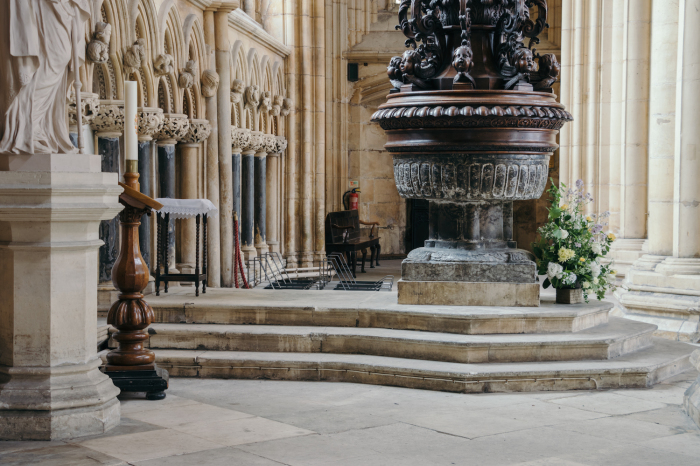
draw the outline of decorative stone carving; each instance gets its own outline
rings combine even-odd
[[[154,73],[157,77],[168,75],[174,72],[174,59],[172,55],[168,54],[159,54],[154,61]]]
[[[246,108],[250,108],[254,110],[258,108],[260,104],[260,93],[259,89],[257,85],[251,85],[245,89],[245,104]]]
[[[147,43],[145,39],[142,38],[135,41],[133,45],[127,48],[124,54],[123,62],[124,66],[124,72],[127,77],[134,73],[138,72],[138,69],[141,68],[146,59],[146,49]]]
[[[217,92],[220,80],[218,73],[210,69],[206,69],[208,70],[203,71],[201,81],[201,91],[203,96],[208,97],[214,97]]]
[[[194,84],[197,71],[197,66],[196,61],[192,60],[188,60],[186,64],[184,69],[180,71],[180,75],[178,81],[179,86],[183,89],[187,89],[191,88]]]
[[[271,110],[272,106],[272,102],[271,92],[269,91],[262,91],[261,96],[259,110],[264,112],[268,112]]]
[[[293,106],[293,102],[292,99],[288,98],[284,98],[282,107],[280,113],[283,116],[288,116]]]
[[[82,113],[82,124],[92,124],[98,112],[100,102],[99,99],[99,95],[90,93],[81,93]],[[69,99],[68,111],[69,123],[71,130],[75,129],[77,131],[75,92],[71,92]]]
[[[190,125],[190,121],[187,115],[169,113],[164,115],[164,121],[160,130],[155,135],[153,138],[164,144],[174,144],[178,141],[182,140],[187,135]]]
[[[286,150],[288,146],[288,143],[287,139],[283,136],[277,136],[276,139],[276,146],[274,152],[280,154]]]
[[[182,138],[181,143],[188,144],[199,144],[209,137],[212,129],[208,120],[200,119],[189,119],[189,127],[186,135]]]
[[[232,103],[239,103],[245,90],[245,85],[243,81],[236,79],[232,82],[231,93],[231,99]]]
[[[236,149],[241,150],[245,148],[250,144],[251,140],[251,131],[247,129],[239,128],[232,126],[231,129],[232,144],[232,148]]]
[[[273,116],[279,116],[284,102],[284,97],[280,95],[274,95],[272,101],[272,106],[270,111],[270,115]]]
[[[269,154],[276,153],[277,145],[277,136],[269,134],[265,134],[263,137],[263,144],[260,150]]]
[[[124,128],[124,101],[118,100],[101,100],[98,111],[91,125],[93,130],[101,137],[118,137],[122,135]]]
[[[161,130],[164,122],[164,114],[161,108],[154,108],[142,107],[138,109],[138,139],[141,141],[148,141],[152,140],[153,136]]]
[[[264,144],[263,138],[264,134],[259,131],[250,131],[250,140],[247,145],[242,150],[256,152],[260,152]]]
[[[111,25],[103,22],[97,22],[95,26],[95,31],[93,34],[93,38],[88,45],[87,50],[87,58],[94,63],[101,64],[106,62],[109,58],[109,46],[111,35]]]

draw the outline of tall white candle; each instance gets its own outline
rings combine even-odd
[[[137,82],[133,81],[125,81],[125,121],[124,130],[125,152],[127,161],[131,160],[138,161],[138,147],[137,128],[138,124],[137,115]],[[127,168],[130,168],[129,165],[136,165],[127,163]]]

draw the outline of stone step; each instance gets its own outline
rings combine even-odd
[[[654,338],[653,346],[612,360],[549,362],[465,364],[350,354],[210,351],[184,350],[155,350],[158,365],[168,370],[172,376],[212,378],[345,382],[362,383],[466,393],[635,388],[644,388],[690,369],[689,355],[696,347],[683,343]]]
[[[396,292],[317,291],[208,289],[207,293],[194,298],[194,291],[178,290],[158,297],[151,295],[145,298],[155,311],[155,322],[169,323],[225,324],[242,325],[246,324],[382,328],[473,335],[487,334],[558,333],[577,332],[606,323],[613,304],[606,302],[595,302],[577,305],[556,305],[552,298],[543,298],[541,307],[491,307],[398,305]]]
[[[609,323],[576,333],[534,334],[463,335],[390,329],[329,327],[196,324],[151,324],[150,348],[224,351],[281,352],[357,354],[462,363],[491,363],[545,361],[564,361],[610,359],[651,346],[655,325],[612,318]]]

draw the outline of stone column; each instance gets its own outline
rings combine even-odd
[[[198,199],[198,182],[197,178],[198,166],[198,155],[203,141],[208,138],[211,132],[211,126],[207,120],[195,119],[190,119],[188,132],[180,141],[179,190],[181,199]],[[196,257],[196,227],[194,218],[177,220],[180,234],[179,238],[180,264],[182,273],[194,273]]]
[[[660,27],[667,32],[677,28],[677,42],[674,121],[671,125],[664,122],[665,129],[655,128],[653,145],[673,145],[673,171],[663,171],[671,168],[669,161],[662,161],[658,171],[651,172],[650,184],[659,183],[662,196],[668,196],[668,188],[673,187],[671,203],[664,202],[665,209],[652,209],[650,223],[669,221],[667,209],[672,211],[672,222],[665,225],[671,236],[672,256],[657,254],[646,255],[636,261],[618,295],[626,318],[657,324],[657,335],[676,340],[696,342],[700,340],[699,312],[700,302],[700,217],[700,188],[697,181],[700,176],[697,148],[700,144],[700,133],[696,127],[700,117],[700,79],[695,71],[700,63],[700,32],[697,28],[700,18],[696,0],[679,0],[676,18],[670,10],[657,18],[665,24]],[[668,251],[668,232],[663,232],[660,238],[655,236],[649,243],[655,245],[655,252]],[[652,64],[652,68],[668,68],[669,62],[664,54],[655,54],[661,62]],[[660,2],[655,8],[673,9],[669,2]],[[660,45],[668,53],[671,48],[663,41]],[[653,115],[651,127],[656,126]],[[670,152],[666,146],[665,154]],[[665,111],[670,110],[666,104]]]
[[[267,240],[267,155],[276,149],[276,141],[275,136],[267,134],[263,136],[263,146],[255,155],[254,208],[254,245],[259,254],[263,254],[269,252]]]
[[[160,131],[156,134],[155,138],[158,142],[158,160],[157,160],[159,188],[157,197],[162,198],[176,198],[175,189],[175,144],[180,140],[186,136],[189,129],[189,120],[186,114],[164,114],[164,122]],[[177,272],[175,266],[176,262],[175,243],[175,222],[172,218],[168,227],[169,231],[170,244],[168,244],[168,262],[171,268],[170,272]]]
[[[82,116],[81,116],[83,125],[92,125],[93,122],[99,110],[99,95],[90,93],[81,92],[82,112]],[[75,94],[73,90],[69,97],[68,111],[69,121],[69,132],[71,141],[76,148],[78,145],[78,131],[76,117],[76,109]],[[85,149],[88,150],[87,142],[89,141],[85,141]]]
[[[241,151],[251,143],[251,131],[247,129],[236,128],[231,126],[232,140],[232,161],[231,165],[232,179],[232,211],[238,215],[239,221],[239,242],[240,240],[240,230],[241,208],[241,175],[242,171],[241,162]]]
[[[120,160],[120,147],[119,140],[124,130],[124,102],[115,100],[102,100],[99,109],[92,123],[92,127],[96,134],[98,142],[97,147],[97,152],[101,157],[101,166],[103,172],[119,174]],[[118,294],[111,281],[111,271],[119,253],[119,230],[118,219],[116,216],[109,220],[102,221],[99,227],[99,238],[104,242],[99,249],[98,286],[98,311],[105,314],[111,305],[117,298]]]
[[[0,221],[4,226],[0,231],[0,440],[56,440],[103,433],[119,424],[120,412],[117,389],[108,377],[99,372],[101,362],[96,353],[97,297],[98,250],[102,243],[98,238],[99,223],[117,216],[121,208],[116,198],[122,190],[118,185],[118,174],[100,172],[100,156],[81,154],[37,154],[29,156],[41,170],[0,171]]]
[[[256,131],[252,131],[250,142],[244,149],[242,153],[241,184],[242,191],[241,196],[241,217],[240,221],[241,249],[246,260],[256,256],[257,252],[254,242],[254,214],[255,192],[255,155],[263,146],[263,133]]]
[[[159,132],[163,125],[163,110],[159,108],[142,108],[138,108],[138,168],[140,176],[139,180],[141,192],[150,197],[154,197],[153,186],[154,176],[152,168],[152,139],[155,134]],[[151,226],[152,218],[156,218],[154,213],[151,217],[144,215],[141,220],[141,224],[139,228],[139,242],[142,256],[149,269],[156,262],[151,259],[156,256],[151,254]]]
[[[279,229],[279,167],[281,155],[287,149],[287,140],[281,136],[275,137],[275,147],[273,151],[268,153],[267,178],[267,192],[268,196],[267,203],[267,243],[271,252],[280,252]]]

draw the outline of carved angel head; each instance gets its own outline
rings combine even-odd
[[[471,48],[466,45],[462,45],[454,50],[453,56],[453,60],[452,64],[456,71],[462,73],[468,73],[473,66],[472,55],[473,57]]]
[[[517,49],[513,55],[513,65],[519,73],[528,74],[532,71],[534,71],[537,69],[532,52],[529,48],[523,47]]]
[[[417,51],[412,49],[408,49],[403,53],[399,67],[400,70],[403,75],[414,75],[416,65],[420,63],[421,59],[420,55]]]
[[[555,54],[545,54],[540,57],[539,62],[540,75],[549,77],[554,78],[558,78],[560,71],[560,65],[556,58]]]
[[[201,80],[202,86],[202,94],[206,97],[213,97],[216,93],[218,89],[220,79],[218,74],[214,70],[206,69],[202,74]]]
[[[245,84],[242,80],[234,79],[231,86],[231,91],[238,94],[242,94],[244,92],[245,88]]]
[[[397,80],[401,80],[402,73],[400,67],[402,60],[401,55],[392,57],[388,66],[387,67],[387,75],[391,81]]]

